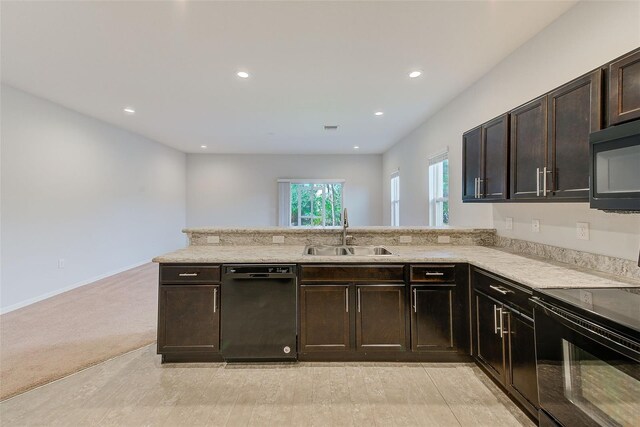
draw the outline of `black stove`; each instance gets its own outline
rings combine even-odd
[[[578,425],[586,427],[637,425],[640,408],[640,316],[640,287],[630,288],[536,289],[531,300],[534,307],[536,354],[540,408],[539,417],[541,426],[559,425],[566,427]]]

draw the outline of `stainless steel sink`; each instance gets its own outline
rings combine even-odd
[[[323,246],[320,245],[316,246],[306,246],[302,255],[330,256],[334,256],[351,255],[347,248],[343,246]]]
[[[359,256],[380,256],[395,255],[386,248],[382,246],[348,246],[347,248],[352,255]]]
[[[303,255],[328,256],[391,256],[396,255],[383,246],[340,246],[318,245],[310,245],[305,247]]]

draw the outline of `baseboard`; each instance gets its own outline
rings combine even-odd
[[[151,262],[151,258],[143,261],[118,269],[75,283],[69,286],[28,299],[4,308],[0,309],[0,315],[5,314],[10,312],[27,306],[63,293],[89,284],[108,277],[140,266]]]

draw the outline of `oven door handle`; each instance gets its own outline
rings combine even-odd
[[[543,314],[586,337],[619,353],[639,363],[640,363],[640,343],[634,341],[605,328],[599,325],[556,306],[550,304],[537,297],[533,297],[529,300],[534,304],[534,310],[538,309],[542,310]],[[539,333],[545,334],[544,330]]]

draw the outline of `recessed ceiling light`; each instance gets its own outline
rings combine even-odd
[[[207,147],[207,145],[201,145],[202,150],[203,149],[206,149]]]
[[[356,145],[356,146],[353,147],[354,150],[358,150],[360,147]]]
[[[245,79],[249,77],[249,73],[248,73],[244,71],[241,71],[237,73],[237,76]]]
[[[376,117],[377,116],[381,116],[385,113],[383,112],[379,111],[374,113]]]
[[[409,74],[410,79],[411,78],[415,78],[418,77],[423,73],[420,71],[414,71]]]
[[[126,107],[122,110],[127,114],[135,114],[135,109],[131,107]]]

